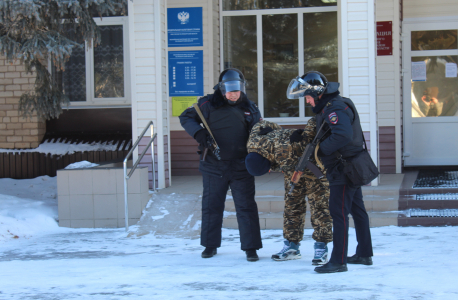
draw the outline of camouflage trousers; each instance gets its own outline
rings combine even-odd
[[[285,200],[283,234],[285,239],[298,243],[303,239],[306,210],[306,196],[309,203],[311,215],[311,223],[314,230],[312,237],[315,241],[328,243],[332,241],[332,220],[329,209],[329,183],[325,177],[321,180],[316,178],[310,171],[306,170],[291,194],[288,194],[290,187],[290,180],[293,172],[284,172],[285,196]]]

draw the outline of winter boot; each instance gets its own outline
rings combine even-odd
[[[259,259],[259,258],[256,252],[256,249],[249,249],[245,251],[246,253],[247,261],[248,261],[252,262],[260,260]]]
[[[272,259],[276,261],[281,261],[299,259],[301,258],[301,256],[299,248],[300,244],[296,244],[296,243],[285,240],[283,249],[278,253],[272,255]]]
[[[314,247],[315,252],[314,257],[312,261],[312,265],[322,265],[326,263],[327,261],[328,249],[326,243],[322,242],[315,242]]]
[[[344,272],[348,271],[347,266],[346,264],[339,264],[328,262],[322,266],[318,267],[315,268],[314,271],[320,273],[329,273]]]
[[[204,251],[202,252],[201,257],[204,258],[210,258],[217,254],[217,249],[212,247],[206,247]]]
[[[356,264],[371,265],[373,264],[372,259],[372,257],[361,257],[356,254],[350,257],[347,257],[347,263],[350,264]]]

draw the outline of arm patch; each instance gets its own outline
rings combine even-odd
[[[331,123],[335,125],[336,124],[338,123],[338,117],[336,113],[334,112],[333,112],[329,114],[328,117]]]

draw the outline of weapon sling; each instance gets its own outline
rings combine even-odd
[[[213,140],[213,145],[215,148],[215,152],[218,152],[218,153],[214,153],[218,160],[220,160],[219,151],[219,147],[216,142],[216,140],[213,135],[211,130],[207,123],[205,118],[202,113],[198,105],[198,103],[193,103],[193,105],[192,105],[195,109],[206,129],[207,129],[211,136]],[[202,160],[205,160],[206,154],[207,156],[208,149],[209,148],[205,147],[204,153],[202,157]]]

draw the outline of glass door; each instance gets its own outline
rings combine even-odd
[[[458,165],[458,140],[455,135],[458,130],[458,42],[457,38],[458,28],[458,22],[449,22],[444,24],[436,23],[409,24],[404,26],[405,39],[403,59],[404,71],[404,84],[403,88],[404,96],[404,165],[409,166],[448,165]]]

